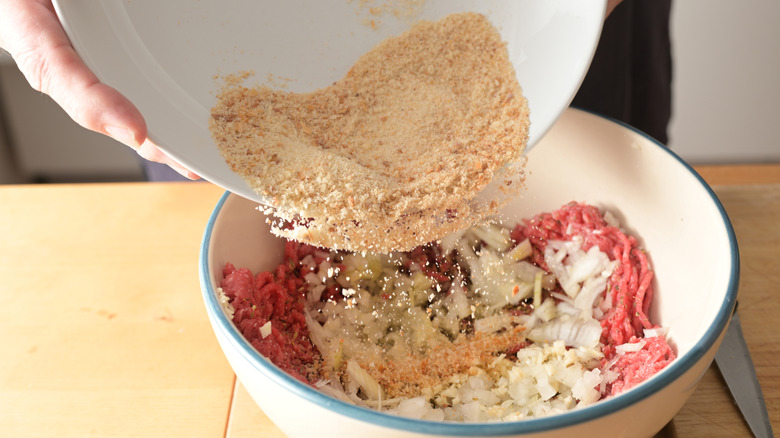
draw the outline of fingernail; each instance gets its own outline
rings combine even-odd
[[[134,132],[126,128],[111,125],[107,125],[103,128],[109,136],[122,143],[135,149],[137,149],[140,145],[136,139]]]

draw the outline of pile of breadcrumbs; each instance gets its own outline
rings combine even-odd
[[[326,88],[309,93],[291,93],[260,86],[249,88],[234,80],[226,82],[212,110],[209,127],[214,140],[230,167],[269,202],[269,209],[279,220],[273,221],[274,234],[328,248],[380,252],[411,249],[477,223],[498,208],[497,202],[477,202],[477,194],[491,182],[505,165],[519,162],[528,137],[528,107],[500,34],[482,14],[460,12],[434,22],[421,21],[399,37],[387,39],[361,57],[343,79]],[[502,181],[502,187],[518,182]]]

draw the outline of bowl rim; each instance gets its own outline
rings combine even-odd
[[[737,241],[730,219],[715,193],[693,167],[671,150],[643,132],[618,120],[587,110],[576,109],[610,121],[648,140],[654,146],[660,148],[691,174],[704,189],[719,212],[728,238],[732,261],[725,298],[716,315],[714,322],[707,329],[701,339],[688,353],[674,361],[652,380],[616,397],[603,400],[587,407],[549,416],[504,422],[454,422],[414,419],[381,412],[350,404],[327,395],[287,374],[255,350],[237,329],[222,309],[212,284],[212,272],[208,265],[212,232],[220,213],[230,197],[235,195],[228,191],[221,196],[208,221],[201,244],[199,259],[199,274],[203,298],[207,311],[215,326],[244,359],[258,371],[284,388],[310,402],[343,416],[387,428],[434,435],[467,436],[501,436],[509,434],[540,432],[579,424],[612,414],[637,403],[660,391],[683,375],[704,357],[724,331],[730,319],[736,301],[740,272],[740,263]]]

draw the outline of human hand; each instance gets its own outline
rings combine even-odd
[[[4,49],[11,55],[29,83],[34,89],[50,96],[76,122],[87,129],[107,135],[134,149],[143,158],[165,164],[191,180],[200,177],[169,157],[148,139],[145,120],[136,107],[125,97],[116,90],[100,82],[94,74],[82,61],[69,42],[50,0],[0,0],[0,49]]]

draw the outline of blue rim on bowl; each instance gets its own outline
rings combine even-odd
[[[732,225],[721,203],[710,187],[692,167],[676,154],[639,130],[610,118],[595,114],[600,117],[618,124],[642,136],[676,160],[693,176],[707,193],[720,214],[729,242],[732,263],[725,298],[712,325],[708,328],[702,338],[692,349],[669,365],[663,372],[650,381],[614,398],[604,400],[591,406],[548,417],[535,418],[512,422],[468,423],[445,422],[414,419],[384,413],[349,404],[326,395],[292,377],[267,360],[250,345],[222,310],[212,283],[217,285],[220,279],[214,279],[208,264],[212,232],[214,225],[231,193],[225,192],[210,216],[201,245],[199,273],[204,302],[209,314],[216,319],[216,328],[256,370],[293,393],[313,403],[354,419],[393,429],[438,435],[467,436],[498,436],[521,433],[533,433],[580,424],[612,413],[643,400],[659,391],[680,377],[703,357],[715,343],[719,335],[725,330],[736,302],[740,268],[737,242]]]

